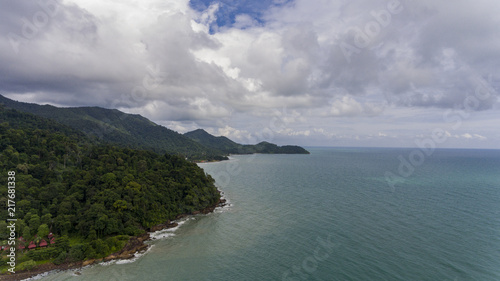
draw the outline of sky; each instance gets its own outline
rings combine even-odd
[[[260,1],[238,0],[149,0],[70,0],[12,1],[2,0],[0,14],[0,94],[19,101],[68,107],[79,106],[96,106],[119,109],[128,113],[140,114],[159,124],[182,133],[201,127],[214,135],[223,135],[241,143],[256,143],[264,140],[280,144],[294,144],[307,146],[401,147],[480,148],[500,148],[500,26],[500,1],[494,0],[389,0],[268,0]]]

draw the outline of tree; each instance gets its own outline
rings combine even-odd
[[[95,228],[98,232],[99,235],[100,233],[102,237],[103,231],[106,227],[108,219],[108,216],[106,215],[101,215],[97,220],[95,223]]]
[[[54,264],[58,265],[64,263],[67,257],[67,252],[65,251],[63,252],[61,252],[54,261]]]
[[[25,226],[23,230],[23,237],[27,240],[31,240],[31,230],[29,226]]]
[[[32,232],[37,231],[39,226],[40,226],[40,217],[38,215],[34,214],[35,215],[32,215],[28,223],[28,224],[30,227]],[[33,235],[36,233],[32,233]]]
[[[7,223],[4,221],[0,221],[0,240],[4,240],[8,238],[9,234],[7,231],[8,230],[7,227]]]
[[[93,227],[89,232],[88,236],[87,237],[87,238],[89,241],[93,241],[97,239],[97,235],[95,230]]]
[[[37,265],[35,261],[31,260],[29,260],[24,262],[19,265],[18,270],[26,270],[30,271],[32,269]]]
[[[67,252],[67,251],[69,248],[69,240],[68,236],[62,236],[58,238],[57,237],[55,245],[58,250],[62,252]]]
[[[41,224],[38,229],[38,233],[37,231],[38,236],[43,238],[47,237],[50,231],[48,225],[46,224]]]
[[[52,214],[48,213],[44,215],[41,218],[41,222],[42,224],[46,224],[48,225],[52,223]]]
[[[128,205],[126,201],[122,200],[116,200],[118,201],[114,202],[113,207],[117,210],[119,211],[117,212],[121,212],[127,209],[128,207]]]
[[[69,256],[71,260],[76,261],[83,260],[85,257],[85,245],[81,244],[77,244],[73,246],[72,246],[69,251]]]

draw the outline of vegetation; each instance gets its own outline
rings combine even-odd
[[[173,219],[180,214],[194,212],[216,204],[220,197],[212,178],[196,165],[177,155],[159,154],[149,151],[97,144],[82,133],[69,127],[41,117],[6,108],[0,105],[0,182],[7,183],[7,171],[16,171],[16,234],[25,238],[27,247],[30,241],[47,237],[50,231],[56,236],[55,246],[29,251],[18,259],[18,263],[27,269],[32,268],[35,262],[50,261],[57,263],[103,257],[122,248],[129,236],[141,234],[149,227]],[[3,219],[0,223],[0,242],[9,236]],[[0,189],[0,205],[7,206],[7,188]],[[0,208],[0,218],[7,218],[7,208]]]
[[[187,133],[184,135],[194,140],[207,147],[229,154],[251,154],[255,153],[276,154],[309,154],[309,152],[303,148],[298,146],[280,146],[267,142],[262,142],[256,145],[244,145],[236,143],[224,136],[216,137],[208,133],[202,129],[198,129]]]
[[[14,101],[0,95],[0,104],[4,104],[5,107],[47,118],[67,126],[65,130],[71,128],[86,136],[88,140],[94,144],[106,144],[135,149],[150,150],[159,154],[167,153],[177,155],[192,161],[203,160],[227,160],[227,154],[250,154],[255,153],[278,154],[308,154],[309,152],[300,146],[279,146],[266,142],[262,142],[256,145],[245,145],[239,144],[225,137],[215,137],[200,129],[182,135],[167,128],[156,124],[141,115],[127,114],[115,109],[107,109],[96,107],[59,108],[54,106],[33,104]]]
[[[14,101],[0,95],[0,103],[7,107],[53,120],[72,128],[83,133],[95,142],[110,144],[129,148],[150,150],[160,154],[167,153],[181,156],[193,160],[223,160],[227,159],[223,152],[206,147],[180,134],[165,127],[156,124],[146,118],[139,115],[127,114],[115,109],[108,109],[96,107],[59,108],[54,106],[33,104]]]

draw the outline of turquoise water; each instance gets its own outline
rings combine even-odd
[[[414,167],[413,173],[393,187],[389,186],[385,177],[387,170],[399,176],[400,155],[407,158],[413,149],[370,149],[310,148],[311,155],[267,155],[233,156],[231,161],[199,165],[215,178],[231,205],[208,215],[201,215],[182,221],[180,227],[159,234],[148,253],[131,262],[121,262],[89,267],[78,272],[72,271],[48,275],[41,280],[451,280],[500,280],[500,151],[488,150],[437,150],[420,165]]]

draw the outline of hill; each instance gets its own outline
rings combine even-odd
[[[124,113],[115,109],[108,109],[97,107],[87,107],[61,108],[48,105],[42,105],[19,102],[12,100],[0,95],[0,104],[4,104],[6,107],[33,114],[43,117],[51,119],[82,132],[91,139],[98,142],[112,144],[130,148],[151,150],[158,153],[168,153],[185,157],[191,160],[222,160],[227,159],[223,152],[208,148],[174,131],[162,126],[156,124],[144,117],[137,115]]]
[[[182,157],[166,154],[161,155],[150,151],[116,147],[108,145],[96,145],[81,132],[48,119],[0,106],[0,181],[6,183],[15,179],[15,198],[4,188],[0,195],[0,203],[7,207],[8,199],[16,199],[14,215],[16,219],[16,234],[24,238],[25,242],[16,239],[17,246],[42,245],[42,239],[49,241],[51,231],[56,240],[54,245],[29,251],[17,251],[17,270],[28,269],[39,263],[52,262],[56,264],[105,257],[121,249],[131,236],[139,235],[154,226],[176,218],[179,214],[189,214],[212,208],[219,200],[220,196],[214,184],[214,180],[195,164],[187,161]],[[0,208],[0,242],[2,247],[10,235],[4,218],[10,217],[7,208]],[[0,271],[5,271],[8,258],[2,250]]]
[[[243,145],[235,142],[226,137],[222,136],[217,137],[210,134],[202,129],[198,129],[184,134],[186,136],[194,140],[207,147],[229,154],[250,154],[254,153],[275,154],[309,154],[309,152],[300,146],[280,146],[265,141],[255,145]]]
[[[235,142],[224,136],[216,137],[210,134],[202,129],[198,129],[193,131],[185,133],[184,136],[185,136],[207,147],[221,151],[228,154],[246,154],[242,150],[242,145]]]

